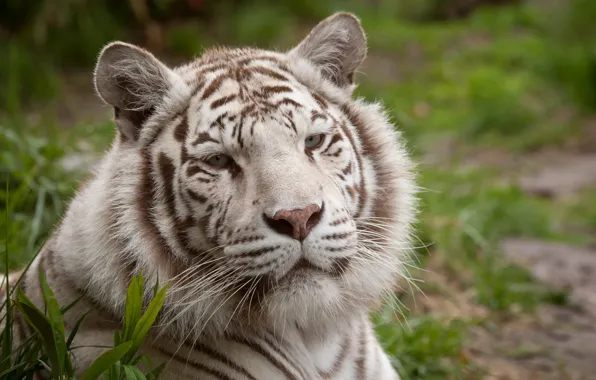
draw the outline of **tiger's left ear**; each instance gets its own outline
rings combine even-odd
[[[321,71],[323,75],[339,87],[344,88],[353,84],[355,72],[365,59],[367,51],[367,44],[365,34],[357,17],[350,13],[338,12],[324,20],[314,27],[307,37],[293,49],[289,52],[290,56],[297,56],[305,58],[315,64]]]
[[[114,42],[107,45],[101,52],[95,70],[94,80],[96,89],[101,98],[115,109],[115,121],[121,133],[129,140],[137,140],[140,132],[145,122],[159,104],[163,102],[164,98],[177,82],[181,82],[175,73],[146,50],[131,44],[120,42]]]

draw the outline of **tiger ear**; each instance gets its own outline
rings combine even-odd
[[[126,139],[137,140],[140,131],[143,124],[163,99],[167,92],[172,86],[172,80],[175,74],[149,52],[134,45],[122,42],[114,42],[107,45],[100,53],[94,74],[95,87],[100,97],[108,104],[114,107],[115,113],[115,121],[120,131]]]
[[[355,72],[365,59],[367,51],[367,44],[365,34],[357,17],[350,13],[338,12],[324,20],[314,27],[307,37],[288,53],[305,58],[315,64],[321,71],[323,75],[339,87],[343,88],[353,84]]]

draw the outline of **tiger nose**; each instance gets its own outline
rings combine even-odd
[[[287,235],[297,240],[302,241],[308,236],[310,232],[320,221],[324,209],[324,205],[320,206],[312,204],[303,209],[285,210],[281,210],[276,212],[271,218],[265,215],[265,219],[270,228],[281,234]]]

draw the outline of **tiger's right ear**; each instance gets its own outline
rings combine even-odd
[[[175,80],[176,74],[146,50],[131,44],[120,42],[113,42],[104,47],[99,56],[94,75],[95,88],[102,99],[115,108],[115,121],[120,131],[126,139],[137,140],[143,124],[154,111],[158,104],[163,101],[165,96]]]

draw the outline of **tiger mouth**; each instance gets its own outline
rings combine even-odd
[[[314,271],[323,273],[327,273],[329,272],[313,264],[305,258],[302,258],[298,260],[298,261],[286,274],[284,277],[299,272]]]
[[[349,258],[344,258],[338,259],[335,261],[330,269],[324,269],[312,263],[305,258],[301,258],[291,269],[287,271],[282,280],[291,276],[301,273],[306,273],[313,272],[325,274],[330,275],[334,277],[341,276],[345,271],[349,265]]]
[[[301,258],[279,279],[275,280],[269,275],[260,276],[253,289],[247,284],[243,284],[244,291],[252,291],[258,302],[262,301],[269,293],[279,285],[289,280],[300,278],[300,274],[318,273],[327,275],[333,277],[339,277],[346,271],[350,264],[350,260],[346,258],[337,259],[330,270],[326,270],[313,264],[305,258]]]

